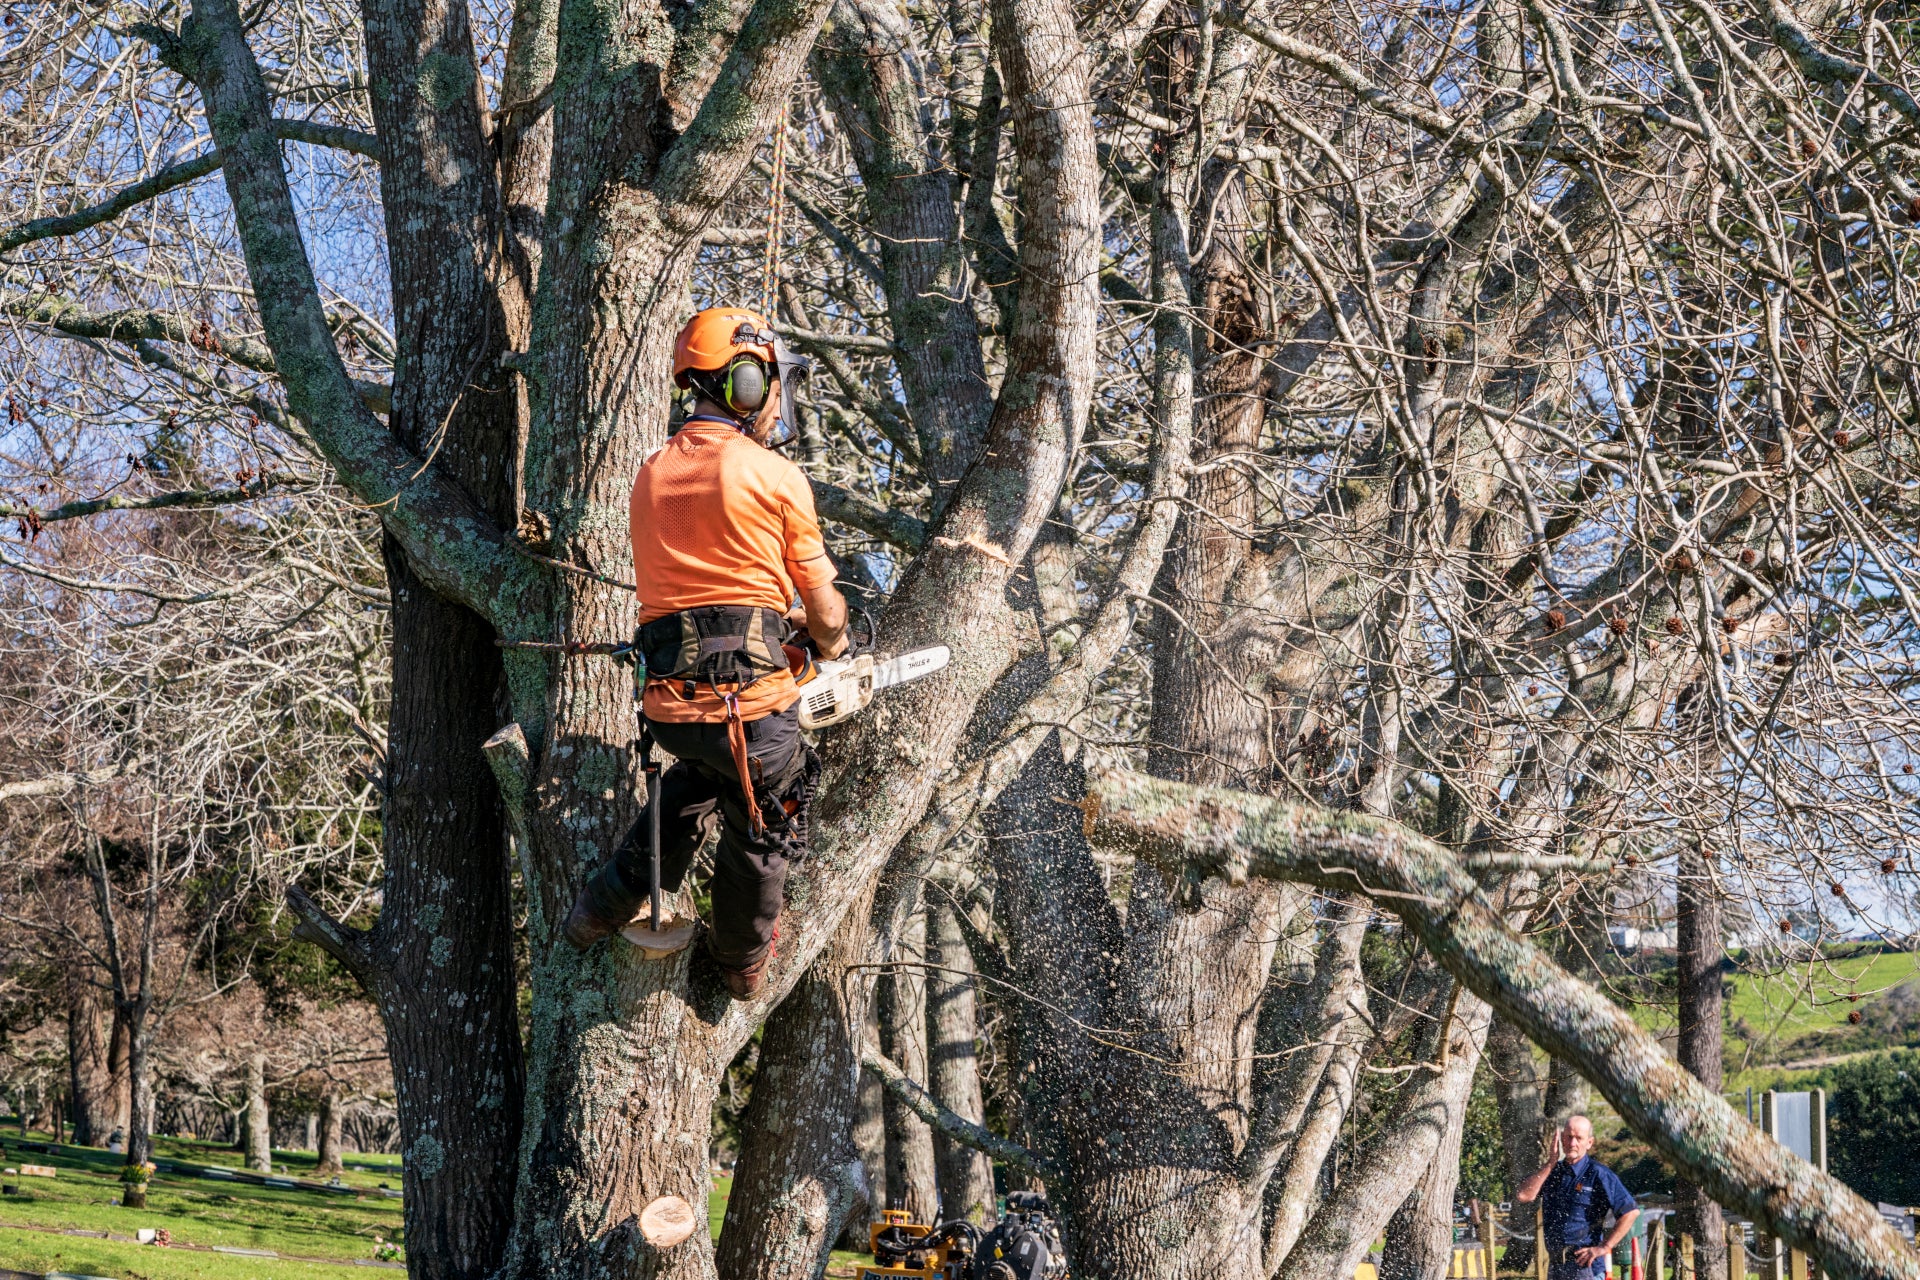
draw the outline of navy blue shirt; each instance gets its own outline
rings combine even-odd
[[[1563,1159],[1550,1172],[1539,1195],[1546,1241],[1551,1248],[1571,1248],[1602,1244],[1605,1239],[1604,1224],[1609,1216],[1623,1217],[1638,1206],[1636,1200],[1611,1170],[1588,1155],[1573,1165]]]

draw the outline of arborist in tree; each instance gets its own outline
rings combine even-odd
[[[787,349],[762,316],[740,308],[711,308],[693,316],[675,343],[674,380],[693,397],[693,409],[671,439],[639,469],[629,506],[640,615],[635,649],[645,664],[642,752],[656,744],[677,759],[660,779],[660,884],[675,892],[718,812],[721,828],[711,889],[712,916],[707,945],[736,1000],[757,996],[774,949],[788,865],[806,851],[808,808],[820,765],[802,739],[796,705],[800,693],[782,642],[788,623],[805,630],[821,657],[835,658],[846,649],[847,608],[819,530],[810,484],[798,466],[774,452],[776,430],[794,431],[794,388],[809,366]],[[649,814],[644,814],[582,890],[564,926],[569,941],[583,949],[630,924],[649,891]]]

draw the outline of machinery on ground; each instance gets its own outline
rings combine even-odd
[[[861,1265],[855,1280],[1068,1280],[1064,1247],[1044,1196],[1036,1192],[1016,1191],[1006,1197],[1006,1212],[986,1234],[962,1220],[933,1227],[912,1221],[905,1210],[885,1210],[869,1231],[873,1263]]]

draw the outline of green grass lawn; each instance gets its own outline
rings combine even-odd
[[[0,1228],[0,1267],[29,1272],[59,1271],[104,1277],[108,1280],[349,1280],[365,1280],[377,1276],[400,1276],[404,1273],[347,1264],[325,1264],[244,1257],[38,1233]]]
[[[52,1155],[20,1151],[15,1133],[0,1137],[9,1148],[4,1167],[17,1168],[23,1163],[48,1165],[60,1170],[55,1178],[8,1176],[20,1194],[0,1198],[0,1226],[105,1231],[133,1235],[140,1227],[166,1228],[176,1242],[263,1250],[345,1261],[373,1258],[380,1243],[397,1241],[402,1234],[401,1201],[380,1195],[380,1182],[399,1188],[397,1162],[388,1172],[351,1172],[342,1180],[357,1188],[355,1195],[271,1189],[160,1172],[151,1182],[146,1210],[119,1207],[121,1155],[63,1145]],[[0,1251],[0,1264],[31,1270],[13,1255],[31,1242],[35,1260],[90,1247],[130,1249],[141,1259],[171,1254],[167,1250],[13,1231]],[[162,1139],[157,1145],[159,1158],[238,1166],[236,1153]],[[310,1153],[275,1153],[276,1174],[284,1162],[289,1177],[310,1173],[314,1161]],[[192,1265],[217,1268],[235,1260],[218,1255],[198,1255]],[[151,1272],[154,1276],[240,1274],[216,1270]]]
[[[1920,977],[1920,957],[1907,954],[1860,954],[1841,948],[1839,954],[1781,964],[1769,972],[1730,972],[1732,992],[1725,1009],[1727,1036],[1726,1060],[1729,1072],[1769,1079],[1779,1074],[1778,1064],[1892,1047],[1915,1042],[1910,1014],[1892,1019],[1894,1026],[1874,1017],[1875,1008],[1889,990]],[[1609,984],[1643,1028],[1670,1039],[1676,1023],[1670,968],[1661,969],[1657,960],[1654,974],[1640,979],[1617,977]],[[1865,1026],[1849,1024],[1848,1015],[1857,1010],[1865,1016]]]
[[[125,1280],[366,1280],[387,1273],[353,1263],[373,1259],[380,1244],[402,1242],[401,1200],[380,1195],[381,1189],[401,1187],[398,1156],[351,1155],[343,1179],[355,1195],[264,1188],[161,1172],[151,1182],[147,1210],[119,1207],[121,1155],[62,1144],[52,1155],[20,1151],[18,1132],[0,1132],[8,1169],[27,1162],[58,1168],[56,1178],[7,1176],[21,1194],[0,1198],[0,1268],[34,1272],[60,1271]],[[47,1233],[69,1228],[133,1236],[142,1227],[166,1228],[176,1244],[242,1248],[335,1261],[317,1262],[229,1255]],[[156,1158],[240,1169],[242,1156],[228,1148],[161,1137],[156,1140]],[[311,1152],[275,1151],[275,1175],[310,1177],[316,1159]],[[711,1232],[718,1237],[733,1179],[717,1178],[708,1206]],[[835,1252],[828,1276],[851,1277],[858,1255]],[[45,1143],[48,1135],[33,1132],[27,1140]]]

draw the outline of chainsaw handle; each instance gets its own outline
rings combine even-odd
[[[849,609],[865,621],[865,644],[860,643],[861,632],[850,624],[845,631],[847,647],[835,661],[847,660],[866,652],[874,652],[877,640],[877,628],[872,615],[864,606],[850,604]],[[821,657],[817,642],[805,628],[793,626],[790,622],[790,631],[782,645],[790,651],[801,650],[807,654],[809,667]],[[811,674],[803,678],[799,667],[790,652],[789,659],[797,680],[811,679]]]

